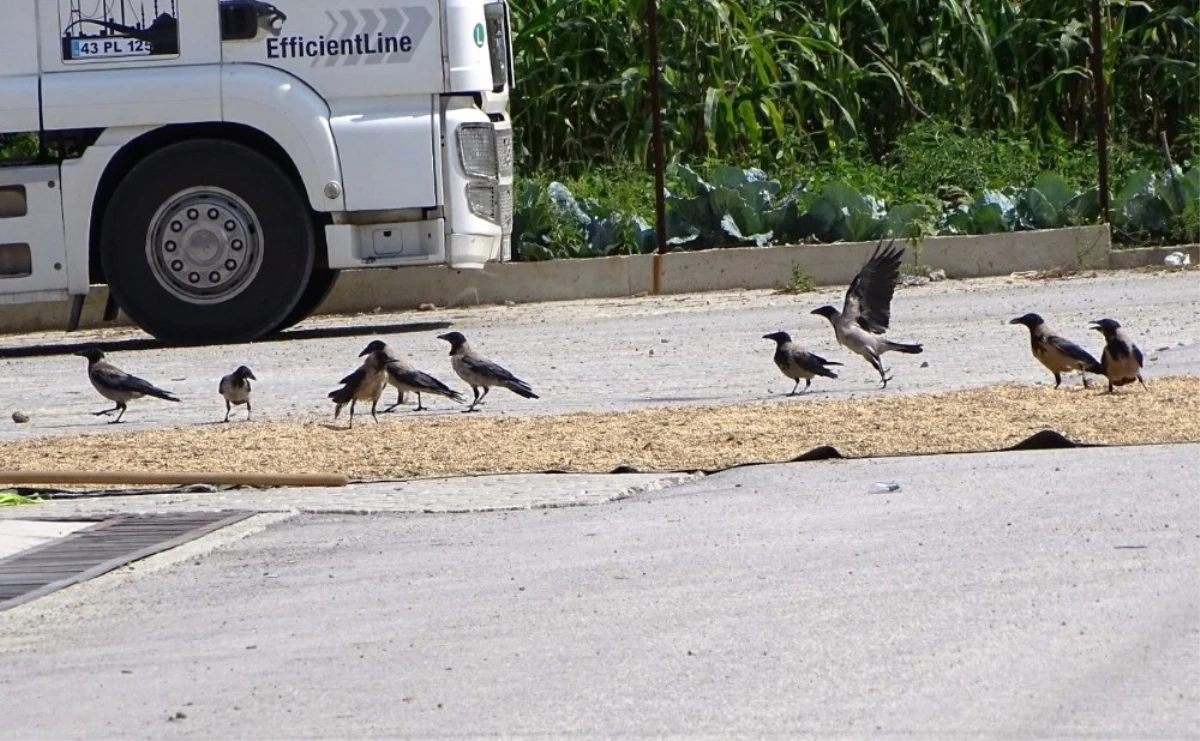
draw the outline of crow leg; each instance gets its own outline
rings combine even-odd
[[[806,386],[805,387],[804,392],[806,393],[808,392],[811,385],[811,379],[805,379]]]
[[[788,396],[792,396],[796,395],[800,379],[795,379],[795,383],[793,389],[788,395]]]
[[[1081,370],[1081,376],[1084,389],[1085,388],[1090,388],[1090,384],[1088,380],[1086,371]]]
[[[126,404],[122,403],[118,403],[120,411],[116,419],[109,423],[112,424],[120,423],[123,415],[126,409]]]
[[[353,424],[353,419],[356,402],[353,398],[350,404],[349,417],[349,428],[352,428]]]
[[[121,410],[122,406],[118,404],[113,407],[114,408],[101,410],[93,413],[94,416],[108,416],[113,412]]]
[[[428,409],[422,405],[422,398],[420,392],[416,392],[418,402],[416,407],[414,411],[423,411]]]
[[[247,400],[247,412],[248,410],[247,418],[248,422],[252,417],[252,409],[251,404],[249,400]]]
[[[223,420],[224,424],[229,422],[229,418],[231,411],[231,405],[228,399],[225,400],[226,408],[226,414]]]
[[[405,399],[405,392],[402,390],[398,390],[397,401],[386,409],[385,408],[384,413],[388,413],[400,406],[404,403]]]
[[[372,400],[371,411],[371,415],[374,421],[378,423],[376,412],[378,400],[378,396]]]
[[[876,369],[880,376],[881,380],[881,388],[886,388],[888,383],[891,379],[878,356],[874,354],[868,354],[867,358],[871,365]]]
[[[1148,388],[1145,383],[1141,375],[1139,374],[1138,373],[1137,378],[1138,382],[1140,383],[1144,390],[1148,390]]]
[[[474,394],[474,398],[471,404],[463,413],[469,413],[475,410],[476,405],[478,404],[481,398],[479,388],[480,387],[472,386],[472,389]]]
[[[491,386],[485,386],[482,393],[479,398],[479,403],[484,403],[483,401],[490,391]]]
[[[1060,387],[1061,381],[1061,374],[1058,372],[1054,372],[1055,382],[1054,388],[1057,389]]]

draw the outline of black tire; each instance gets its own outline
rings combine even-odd
[[[270,160],[247,146],[221,140],[192,140],[164,147],[137,164],[117,187],[105,213],[101,231],[100,253],[106,280],[119,305],[134,323],[161,341],[174,345],[252,341],[276,329],[294,312],[310,283],[317,250],[308,204],[284,172]],[[162,230],[162,237],[152,240],[151,229]],[[204,263],[210,254],[217,257],[215,264]],[[228,233],[246,237],[228,241]],[[192,220],[194,213],[203,213],[199,222]],[[222,269],[231,271],[225,284]],[[171,235],[182,234],[178,244]]]
[[[274,332],[281,332],[294,326],[306,318],[319,307],[332,290],[341,271],[325,268],[314,268],[308,284],[299,302],[282,324],[276,328]]]

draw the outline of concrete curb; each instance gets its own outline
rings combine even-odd
[[[510,302],[522,303],[634,296],[651,292],[655,255],[636,255],[601,258],[494,264],[481,271],[454,271],[441,267],[344,271],[330,296],[314,314],[329,315],[414,309],[424,303],[452,307]],[[1165,255],[1184,250],[1200,265],[1200,246],[1113,250],[1108,225],[975,236],[929,237],[906,253],[906,261],[944,270],[948,278],[959,279],[1006,275],[1014,272],[1060,268],[1089,269],[1126,269],[1161,264]],[[808,274],[817,286],[848,284],[876,243],[837,243],[756,248],[734,248],[670,253],[661,257],[661,292],[671,294],[721,290],[773,288],[788,281],[795,270]],[[65,329],[70,307],[66,301],[0,306],[0,334]],[[80,327],[129,326],[123,315],[111,324],[101,321],[108,288],[98,285],[88,294]]]

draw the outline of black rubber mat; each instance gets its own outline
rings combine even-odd
[[[96,524],[63,537],[17,553],[0,560],[0,610],[7,609],[74,584],[88,580],[124,565],[174,547],[251,516],[253,512],[218,512],[111,516],[97,520]]]

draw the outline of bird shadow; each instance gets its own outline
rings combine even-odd
[[[414,322],[382,324],[363,323],[347,326],[316,327],[301,329],[291,329],[264,337],[253,342],[258,344],[298,340],[331,339],[376,334],[398,334],[434,331],[450,328],[453,323],[446,321]],[[0,359],[69,355],[86,348],[95,347],[107,352],[128,352],[188,346],[167,344],[151,338],[127,338],[129,339],[97,340],[78,342],[48,343],[15,347],[0,347]],[[217,343],[222,344],[249,344],[245,343]]]

